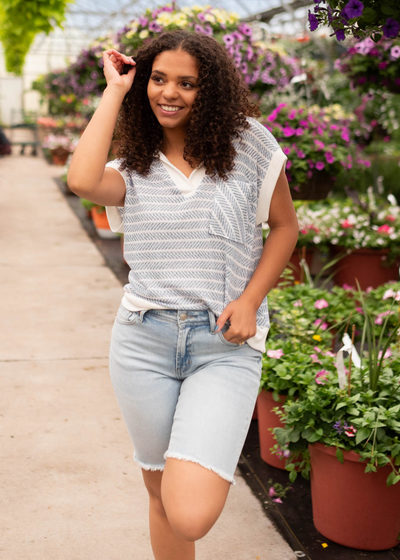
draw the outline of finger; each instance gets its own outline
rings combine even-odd
[[[216,322],[216,326],[215,327],[214,332],[217,332],[222,329],[222,328],[225,324],[232,314],[232,313],[233,312],[226,308],[224,310]]]

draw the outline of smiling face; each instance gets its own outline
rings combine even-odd
[[[161,126],[168,128],[185,128],[190,118],[193,106],[198,90],[198,72],[196,60],[185,51],[179,50],[177,51],[164,51],[155,57],[153,62],[152,71],[148,84],[147,93],[151,107]]]

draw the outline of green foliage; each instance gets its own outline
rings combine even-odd
[[[5,52],[6,68],[8,72],[13,72],[18,75],[21,75],[25,59],[35,37],[39,33],[43,32],[47,34],[51,32],[54,28],[58,26],[62,27],[62,24],[65,19],[65,11],[68,3],[74,0],[1,0],[0,5],[0,38]]]

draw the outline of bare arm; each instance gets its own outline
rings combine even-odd
[[[67,181],[69,188],[76,194],[98,204],[123,206],[125,194],[125,183],[120,174],[115,169],[105,169],[107,159],[118,114],[123,100],[132,85],[135,73],[134,61],[114,50],[103,52],[104,70],[107,81],[107,85],[99,105],[88,125],[83,133],[75,150],[68,170]],[[124,63],[129,63],[133,66],[125,76],[120,74]]]
[[[297,243],[299,228],[296,214],[291,197],[290,190],[284,170],[282,169],[271,200],[269,221],[270,232],[265,242],[261,258],[251,279],[241,297],[229,303],[224,310],[217,322],[220,330],[229,318],[230,326],[224,335],[227,340],[234,343],[245,341],[255,335],[257,330],[256,313],[266,295],[272,288],[286,266]]]

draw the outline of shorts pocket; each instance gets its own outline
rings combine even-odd
[[[250,185],[244,182],[227,180],[219,183],[215,194],[213,207],[208,232],[210,234],[226,238],[241,244],[245,244],[249,225],[249,205]]]
[[[228,330],[229,326],[230,325],[224,325],[223,327],[217,334],[220,340],[225,344],[232,347],[235,347],[242,346],[237,343],[233,343],[229,341],[223,336],[226,331]]]
[[[128,309],[121,303],[116,315],[116,321],[121,324],[128,325],[134,324],[139,321],[140,317],[139,312],[137,311],[132,311]]]

